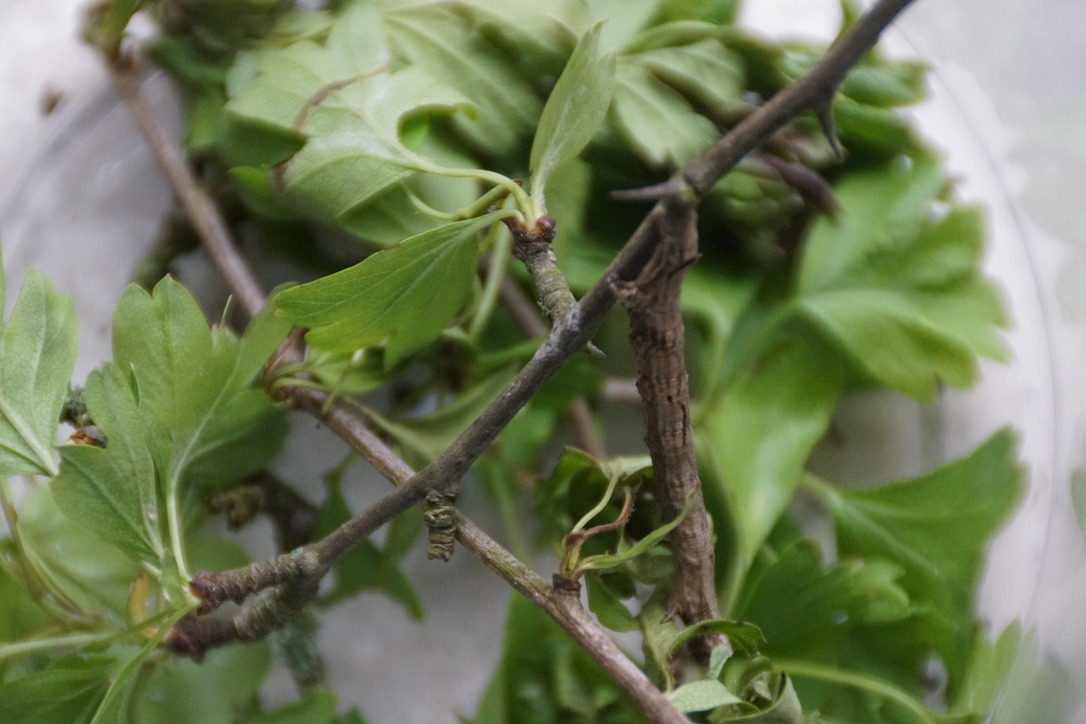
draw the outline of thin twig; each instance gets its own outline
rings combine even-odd
[[[251,269],[243,257],[236,252],[234,241],[226,223],[210,195],[202,186],[183,157],[180,148],[157,120],[140,92],[140,78],[134,59],[122,57],[116,59],[106,58],[106,65],[124,101],[164,172],[171,183],[180,202],[196,229],[204,246],[223,275],[244,310],[252,317],[264,306],[265,296]]]

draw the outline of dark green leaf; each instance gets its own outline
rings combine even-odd
[[[540,610],[518,594],[513,596],[506,624],[502,657],[484,695],[474,720],[475,724],[632,724],[645,721],[644,715],[591,658]]]
[[[348,352],[384,343],[386,364],[391,364],[435,340],[467,301],[471,291],[478,245],[478,232],[501,218],[503,211],[482,217],[446,225],[408,239],[395,248],[375,253],[357,265],[319,280],[283,291],[275,297],[275,303],[293,323],[311,328],[306,340],[315,347],[330,352]]]
[[[42,274],[32,270],[26,276],[21,290],[0,336],[0,477],[32,474],[57,475],[58,467],[53,450],[59,416],[68,388],[75,359],[78,333],[74,304],[69,296],[57,294]]]
[[[677,47],[663,47],[640,53],[636,56],[637,61],[699,108],[703,109],[712,116],[725,117],[742,98],[744,77],[741,61],[717,39],[711,38]]]
[[[393,520],[384,549],[367,540],[363,541],[339,560],[334,567],[335,586],[320,599],[323,605],[330,607],[365,590],[374,590],[382,592],[401,604],[414,620],[421,620],[424,614],[421,602],[412,583],[399,568],[399,562],[414,543],[421,528],[421,516],[418,511],[406,511]],[[323,477],[328,495],[320,510],[314,532],[317,537],[325,536],[352,516],[341,490],[341,479],[345,468],[340,466]]]
[[[614,631],[630,631],[637,630],[638,625],[636,620],[629,610],[622,602],[622,597],[608,583],[608,576],[597,571],[588,571],[584,577],[589,608],[597,617],[602,625]]]
[[[614,54],[601,52],[599,41],[602,24],[598,23],[582,36],[553,90],[541,114],[530,156],[531,188],[535,197],[541,199],[548,180],[554,171],[577,156],[592,139],[607,113],[613,91],[615,72]]]

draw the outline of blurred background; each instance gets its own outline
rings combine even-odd
[[[920,459],[961,454],[1007,423],[1017,429],[1031,488],[1021,510],[993,546],[981,598],[981,614],[995,633],[1019,620],[1029,639],[997,722],[1086,722],[1086,483],[1086,211],[1080,179],[1086,174],[1086,93],[1080,75],[1086,64],[1086,2],[1065,0],[1034,4],[1001,0],[917,1],[887,39],[889,53],[925,58],[933,67],[932,101],[916,112],[923,131],[945,154],[964,198],[985,206],[991,234],[988,267],[1003,288],[1013,320],[1007,337],[1015,357],[1009,365],[988,365],[979,390],[949,394],[934,408],[884,399],[861,399],[842,408],[840,424],[849,431],[850,445],[889,470],[915,471]],[[97,58],[77,38],[84,0],[0,0],[0,236],[11,285],[30,266],[43,267],[61,289],[76,295],[84,333],[78,376],[108,355],[108,320],[135,253],[153,235],[171,194],[111,93]],[[773,36],[828,39],[838,27],[840,12],[837,0],[750,0],[743,9],[743,23]],[[413,646],[430,651],[421,666],[434,670],[434,685],[457,651],[476,640],[470,626],[434,626],[461,640],[433,641],[430,628],[408,623],[368,651],[343,652],[343,659],[378,667],[389,646]],[[439,706],[431,721],[444,721],[451,703],[469,713],[476,694],[458,678],[456,702],[434,695]],[[479,609],[480,620],[503,614],[505,599],[500,582],[488,579],[486,592],[493,589],[494,610]],[[498,646],[479,652],[480,669],[472,678],[481,689]],[[151,90],[168,116],[172,101],[161,83]],[[346,610],[344,617],[383,614],[368,602],[369,610]],[[445,598],[448,590],[436,579],[431,590]],[[366,705],[375,721],[396,720],[386,716]],[[101,229],[87,221],[109,219]]]

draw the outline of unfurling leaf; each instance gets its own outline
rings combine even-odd
[[[597,23],[582,37],[557,82],[542,112],[530,155],[531,187],[536,198],[542,198],[547,181],[555,170],[578,155],[590,141],[603,121],[609,107],[614,85],[615,62],[613,53],[601,54],[599,41],[602,23]]]
[[[496,212],[478,218],[446,225],[409,238],[396,247],[376,253],[354,266],[310,283],[284,290],[273,301],[292,323],[310,328],[306,341],[317,349],[332,352],[348,352],[384,343],[386,364],[390,365],[437,339],[446,325],[463,307],[470,295],[478,250],[478,232],[509,213]]]
[[[78,333],[74,305],[69,297],[57,293],[41,273],[32,270],[25,278],[23,286],[0,336],[0,477],[40,474],[54,476],[58,471],[53,449],[60,414],[68,389],[75,360]]]
[[[684,712],[692,712],[707,711],[725,705],[742,703],[741,699],[727,689],[725,685],[718,681],[711,679],[704,679],[685,684],[668,694],[667,698],[675,707]]]

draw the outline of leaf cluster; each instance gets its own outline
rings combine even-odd
[[[267,465],[288,432],[284,407],[268,393],[313,386],[349,403],[413,465],[433,461],[474,421],[536,351],[544,323],[508,300],[535,293],[512,261],[519,244],[544,242],[559,266],[546,272],[578,291],[593,285],[644,213],[605,194],[664,181],[817,60],[825,48],[755,39],[732,24],[736,4],[727,0],[650,0],[524,4],[508,0],[420,3],[344,0],[310,11],[272,0],[106,3],[88,33],[102,47],[118,51],[128,19],[143,5],[160,23],[150,52],[186,93],[186,146],[274,252],[310,263],[297,276],[328,272],[329,247],[346,237],[348,262],[309,283],[282,287],[242,335],[207,321],[191,294],[169,277],[148,293],[133,286],[119,300],[113,326],[113,359],[90,373],[81,392],[91,444],[54,445],[77,349],[74,306],[37,273],[27,277],[0,336],[0,477],[30,477],[25,497],[0,487],[10,535],[0,540],[0,720],[359,722],[358,712],[340,715],[332,693],[315,690],[276,711],[262,711],[254,696],[270,665],[264,645],[228,647],[199,667],[157,653],[171,625],[198,605],[187,588],[196,565],[218,571],[247,561],[242,551],[201,531],[207,494],[228,490]],[[559,451],[575,404],[601,428],[604,380],[631,369],[612,320],[596,340],[608,359],[577,358],[563,368],[506,427],[474,468],[523,553],[535,536],[557,553],[560,578],[586,589],[588,605],[604,627],[640,636],[643,668],[676,707],[702,722],[979,722],[989,712],[1015,643],[1012,630],[992,646],[972,611],[986,544],[1012,510],[1021,490],[1012,433],[1002,430],[969,455],[910,480],[847,491],[806,471],[811,452],[829,432],[838,401],[857,390],[885,389],[927,402],[945,385],[967,387],[977,380],[980,358],[1001,359],[1002,304],[980,270],[983,231],[980,211],[957,202],[951,181],[898,109],[924,98],[924,67],[871,54],[846,78],[831,104],[843,158],[812,118],[799,117],[710,190],[699,211],[700,262],[686,276],[681,301],[694,394],[689,409],[702,488],[714,529],[720,618],[680,626],[667,609],[674,563],[667,536],[680,519],[664,520],[648,459]],[[506,622],[502,656],[474,721],[640,721],[643,716],[595,662],[524,598],[513,597]],[[394,519],[382,544],[364,540],[337,562],[318,609],[367,591],[381,591],[421,619],[419,596],[399,567],[424,525],[413,510]],[[349,458],[329,471],[311,534],[323,537],[352,517],[342,482]],[[293,324],[307,329],[305,358],[263,374]],[[809,537],[794,504],[800,495],[815,499],[831,535]],[[706,658],[688,655],[698,639],[716,642]],[[940,692],[929,685],[932,666],[944,672]],[[604,434],[605,449],[624,444]]]

